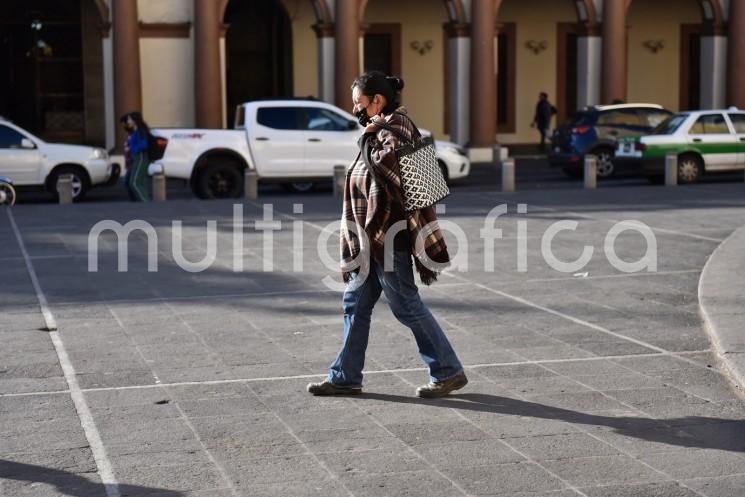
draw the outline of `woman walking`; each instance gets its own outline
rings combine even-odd
[[[373,70],[358,77],[352,85],[354,111],[366,129],[359,141],[361,157],[346,173],[341,238],[342,269],[347,286],[343,297],[344,325],[343,344],[324,382],[308,384],[307,390],[314,395],[352,395],[361,393],[364,363],[373,307],[383,291],[396,318],[413,332],[421,357],[428,366],[430,381],[416,390],[417,396],[428,398],[441,397],[466,385],[468,381],[458,358],[442,329],[420,298],[414,278],[412,259],[422,282],[428,286],[436,279],[437,273],[425,265],[422,260],[444,264],[450,261],[442,233],[437,226],[435,210],[431,207],[409,212],[405,211],[398,160],[395,151],[403,144],[399,138],[416,139],[421,136],[404,108],[398,105],[398,96],[404,85],[402,80]],[[350,225],[365,232],[361,238]],[[386,258],[392,252],[392,268]],[[423,239],[425,243],[416,243],[417,238]],[[362,258],[362,264],[354,264]]]
[[[149,157],[149,144],[150,130],[139,112],[130,112],[122,118],[127,120],[125,125],[130,133],[125,144],[132,162],[125,180],[127,189],[134,201],[146,202],[150,199],[148,191],[147,182],[148,167],[150,162]]]

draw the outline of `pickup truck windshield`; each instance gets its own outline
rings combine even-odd
[[[662,122],[649,133],[652,135],[669,135],[675,133],[680,126],[687,118],[689,114],[677,114],[670,117]]]

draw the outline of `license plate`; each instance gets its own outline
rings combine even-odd
[[[558,153],[559,152],[561,151],[560,147],[556,147],[555,146],[554,151]]]

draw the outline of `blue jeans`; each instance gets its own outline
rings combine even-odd
[[[396,318],[413,332],[421,357],[428,366],[431,380],[437,382],[446,380],[462,372],[463,368],[446,336],[433,316],[421,300],[414,278],[412,260],[410,252],[396,251],[394,255],[394,271],[386,272],[376,262],[371,262],[370,274],[361,284],[357,279],[361,277],[357,274],[349,281],[343,297],[344,321],[344,334],[343,343],[337,357],[330,367],[327,381],[343,387],[352,387],[361,386],[362,382],[366,348],[368,343],[372,311],[382,292],[385,293],[392,311]]]

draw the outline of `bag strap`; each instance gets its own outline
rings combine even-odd
[[[412,145],[414,145],[415,141],[413,137],[411,138],[406,137],[403,133],[396,129],[386,123],[374,122],[375,125],[381,128],[389,131],[398,136],[402,141],[407,142]],[[408,116],[398,112],[394,112],[394,114],[397,114],[409,120],[414,128],[421,137],[421,134],[413,121]]]

